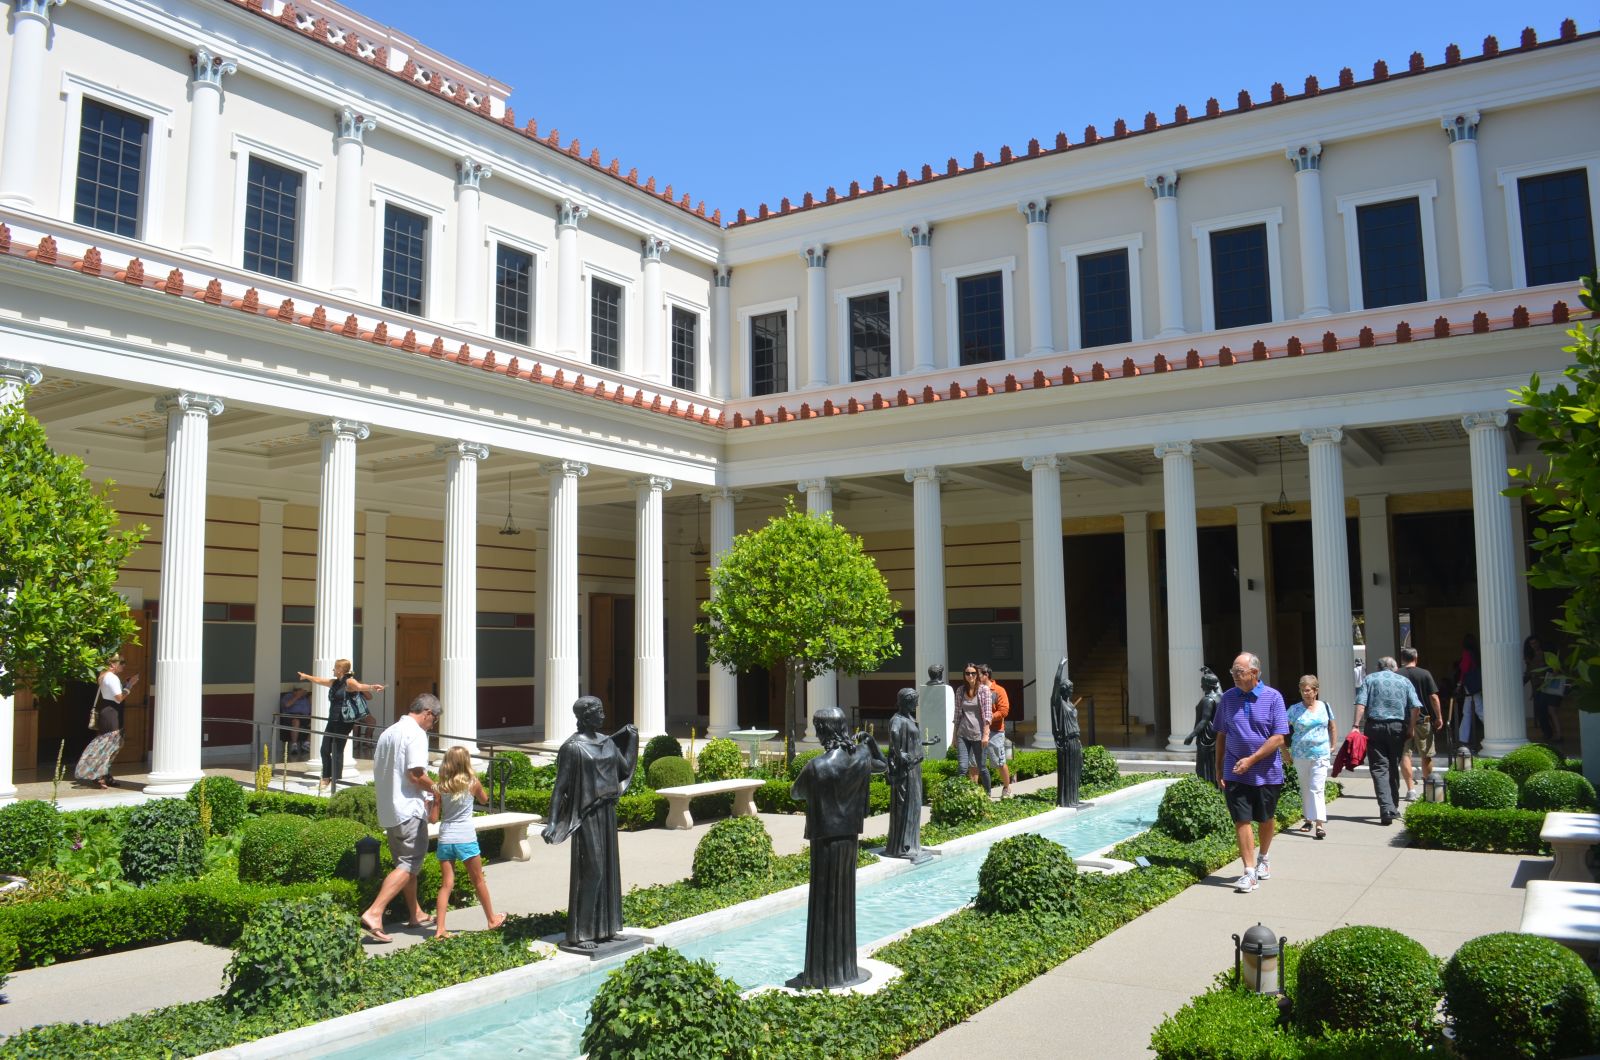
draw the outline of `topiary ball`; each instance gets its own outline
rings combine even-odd
[[[1455,1050],[1465,1057],[1490,1059],[1499,1057],[1558,1058],[1591,1054],[1600,1043],[1600,991],[1594,976],[1577,954],[1551,939],[1512,932],[1481,936],[1463,944],[1445,966],[1443,976],[1447,1012],[1455,1025]]]
[[[313,822],[310,818],[292,814],[267,814],[245,825],[242,829],[238,856],[240,880],[244,882],[271,883],[285,883],[299,838]]]
[[[1596,808],[1596,791],[1592,784],[1580,774],[1560,769],[1551,769],[1532,774],[1523,785],[1519,798],[1520,805],[1526,809],[1538,811],[1590,812]]]
[[[1197,776],[1185,776],[1167,788],[1159,807],[1156,820],[1157,826],[1181,842],[1192,842],[1212,834],[1232,832],[1234,825],[1221,790]]]
[[[122,839],[120,859],[124,878],[137,885],[194,878],[199,875],[203,864],[205,844],[197,808],[182,799],[158,798],[139,806],[130,814]]]
[[[984,819],[989,813],[989,800],[979,786],[963,775],[943,778],[933,789],[931,796],[931,821],[946,825],[955,825]]]
[[[820,749],[813,749],[795,754],[789,768],[789,776],[791,780],[797,779],[805,764],[818,757],[823,753]]]
[[[1445,774],[1447,801],[1461,809],[1514,809],[1518,800],[1518,785],[1512,777],[1503,771],[1475,770],[1465,772],[1449,771]]]
[[[212,835],[230,835],[244,822],[248,809],[248,797],[242,785],[231,777],[209,775],[193,786],[184,798],[199,811],[203,793],[210,818],[209,829]]]
[[[515,750],[497,751],[481,779],[486,789],[503,783],[506,789],[523,789],[535,787],[536,772],[530,758],[525,753]]]
[[[305,1011],[318,1012],[328,1000],[356,989],[362,960],[360,927],[356,916],[339,907],[330,895],[322,894],[307,899],[266,901],[250,915],[225,974],[228,982],[223,999],[226,1006],[250,1014],[276,1008],[304,1007]]]
[[[1359,1031],[1398,1043],[1420,1043],[1432,1039],[1434,1013],[1441,991],[1439,963],[1421,944],[1392,929],[1368,926],[1351,926],[1334,929],[1307,944],[1300,954],[1293,1010],[1296,1025],[1303,1035],[1320,1036],[1326,1031]]]
[[[667,734],[662,734],[651,738],[645,745],[640,757],[638,768],[647,774],[654,762],[665,757],[683,757],[683,747],[677,739]]]
[[[63,830],[60,814],[54,804],[40,800],[23,800],[0,808],[0,872],[20,875],[37,866],[51,864]]]
[[[697,844],[693,860],[693,882],[698,886],[706,887],[740,880],[764,878],[770,874],[773,857],[773,843],[760,818],[755,816],[725,818],[713,825]]]
[[[738,986],[719,976],[710,961],[689,959],[669,947],[656,947],[633,957],[605,980],[589,1006],[589,1021],[582,1038],[582,1049],[591,1060],[663,1060],[680,1057],[719,1057],[748,1055],[748,1044],[754,1034]]]
[[[692,784],[695,780],[694,771],[686,759],[671,755],[661,757],[652,762],[647,771],[647,781],[651,789],[655,790]]]
[[[329,817],[312,823],[297,835],[284,877],[285,883],[314,882],[336,878],[353,880],[357,878],[356,841],[370,835],[376,836],[376,831],[355,820],[341,817]]]
[[[1026,833],[1004,839],[992,846],[980,869],[975,907],[981,912],[1007,914],[1028,910],[1061,914],[1075,910],[1076,862],[1063,846],[1034,833]]]
[[[1520,788],[1535,773],[1561,768],[1563,762],[1561,756],[1549,748],[1538,744],[1528,744],[1511,751],[1500,760],[1498,771],[1511,777]]]
[[[1080,783],[1085,786],[1095,785],[1106,786],[1115,784],[1120,776],[1117,764],[1111,752],[1101,745],[1091,745],[1083,748],[1082,765],[1080,773]]]
[[[338,790],[328,800],[326,814],[327,818],[340,818],[358,822],[370,831],[382,832],[377,815],[377,795],[375,784],[364,784]]]
[[[738,745],[729,738],[709,740],[699,752],[696,763],[696,779],[700,782],[706,782],[733,779],[741,776],[743,768],[743,755]]]

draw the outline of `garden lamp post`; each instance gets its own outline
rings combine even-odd
[[[1473,755],[1469,746],[1464,743],[1456,747],[1451,763],[1450,769],[1460,771],[1470,771],[1473,767]]]
[[[1424,779],[1424,798],[1427,803],[1443,803],[1445,791],[1444,777],[1438,773],[1433,773]]]
[[[360,880],[374,879],[378,874],[381,845],[377,839],[369,835],[359,838],[355,843],[357,874]]]
[[[1246,931],[1243,936],[1233,935],[1236,950],[1235,981],[1245,983],[1254,992],[1264,994],[1280,993],[1280,956],[1287,943],[1286,937],[1278,937],[1272,930],[1259,923]]]

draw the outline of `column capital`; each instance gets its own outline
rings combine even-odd
[[[909,240],[912,247],[931,247],[931,237],[933,229],[932,223],[927,221],[918,221],[907,225],[901,229],[903,235]]]
[[[1288,147],[1285,152],[1285,156],[1292,166],[1295,173],[1311,172],[1320,170],[1320,160],[1323,148],[1321,143],[1315,141]]]
[[[1336,446],[1342,444],[1344,433],[1342,427],[1327,427],[1309,428],[1302,430],[1300,437],[1301,443],[1309,447],[1322,442]]]
[[[705,491],[701,495],[703,500],[708,503],[715,500],[725,500],[731,503],[739,503],[743,498],[743,491],[730,487],[715,487]]]
[[[585,477],[589,472],[589,465],[583,462],[568,460],[556,460],[542,463],[540,467],[542,473],[552,477],[556,476],[578,478]]]
[[[564,199],[557,207],[558,227],[575,227],[588,216],[588,208],[569,199]]]
[[[647,489],[657,492],[667,492],[671,490],[673,485],[673,479],[664,476],[648,475],[634,478],[630,480],[630,485],[637,489]]]
[[[934,466],[926,466],[922,467],[909,468],[904,471],[905,481],[912,483],[919,481],[930,481],[936,483],[942,483],[947,478],[941,468]]]
[[[655,235],[646,235],[640,242],[643,263],[660,262],[663,256],[672,250],[670,241]]]
[[[442,443],[435,448],[435,455],[441,457],[457,456],[461,458],[480,461],[488,459],[491,450],[486,444],[462,440],[457,440],[452,442]]]
[[[1028,224],[1044,223],[1048,222],[1049,212],[1049,202],[1042,197],[1018,202],[1018,210],[1026,219]]]
[[[1179,173],[1173,170],[1166,171],[1147,175],[1144,179],[1144,185],[1152,191],[1153,196],[1157,199],[1177,197],[1180,178]]]
[[[334,418],[313,423],[310,428],[310,433],[314,435],[331,435],[337,438],[348,437],[355,441],[363,441],[370,436],[370,425],[356,421]]]
[[[67,0],[14,0],[13,4],[15,17],[19,19],[26,18],[38,19],[49,23],[49,8],[53,6],[62,6]]]
[[[196,47],[190,58],[193,74],[193,82],[196,86],[207,85],[220,89],[223,76],[237,73],[237,62],[214,53],[204,45]]]
[[[1170,441],[1159,443],[1153,447],[1153,452],[1156,459],[1164,461],[1167,456],[1180,456],[1192,458],[1195,452],[1195,445],[1190,441]]]
[[[356,112],[348,105],[336,112],[336,117],[339,140],[351,140],[358,143],[363,143],[365,133],[373,131],[377,126],[376,120]]]
[[[175,408],[185,413],[201,413],[211,416],[220,415],[224,408],[224,402],[218,397],[191,392],[179,392],[158,398],[155,405],[157,412],[167,412]]]
[[[808,493],[814,490],[823,490],[832,491],[838,488],[838,480],[823,477],[798,480],[796,486],[797,492]]]
[[[712,276],[714,287],[726,289],[731,288],[731,274],[733,270],[731,266],[727,265],[718,265],[714,268]]]
[[[827,248],[825,244],[818,243],[805,246],[800,252],[808,268],[826,268]]]
[[[1461,422],[1464,429],[1470,433],[1475,430],[1488,428],[1503,429],[1508,425],[1508,413],[1504,410],[1490,410],[1470,413],[1463,416]]]
[[[492,167],[484,163],[480,163],[469,156],[464,155],[456,161],[457,181],[459,187],[466,188],[478,189],[482,181],[489,178],[493,175]]]
[[[1060,461],[1056,453],[1023,457],[1022,466],[1025,471],[1031,472],[1036,468],[1055,470],[1060,468]]]
[[[0,357],[0,387],[36,386],[43,378],[42,370],[34,364]]]
[[[1479,123],[1481,119],[1481,112],[1473,110],[1441,117],[1441,126],[1452,145],[1459,143],[1476,141]]]

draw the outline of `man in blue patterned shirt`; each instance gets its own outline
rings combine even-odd
[[[1385,656],[1379,660],[1379,667],[1364,678],[1355,695],[1356,708],[1355,727],[1363,731],[1368,741],[1367,760],[1380,810],[1380,823],[1389,827],[1398,811],[1400,774],[1399,761],[1405,750],[1406,741],[1412,738],[1421,703],[1413,684],[1398,673],[1398,664],[1394,658]]]

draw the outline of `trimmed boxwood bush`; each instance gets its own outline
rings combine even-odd
[[[1156,822],[1162,830],[1183,842],[1192,842],[1214,833],[1232,833],[1234,828],[1223,793],[1213,784],[1209,784],[1197,776],[1184,776],[1166,789],[1159,807]]]
[[[1466,1057],[1493,1060],[1498,1057],[1559,1058],[1591,1054],[1600,1042],[1600,991],[1594,976],[1577,954],[1551,939],[1505,931],[1465,942],[1446,965],[1443,974],[1447,1012],[1455,1024],[1457,1052]]]
[[[258,815],[277,814],[290,814],[311,818],[319,818],[326,815],[329,800],[322,797],[277,791],[264,791],[258,790],[248,793],[248,805],[251,812]]]
[[[805,804],[791,797],[792,783],[788,780],[768,780],[754,793],[754,802],[759,812],[791,814],[804,812]]]
[[[1518,784],[1510,775],[1502,771],[1476,769],[1468,772],[1449,771],[1445,774],[1447,798],[1450,804],[1462,809],[1515,809],[1518,799]]]
[[[361,931],[357,918],[325,895],[304,901],[267,901],[249,917],[226,973],[225,1005],[250,1014],[276,1008],[304,1007],[315,1011],[329,999],[350,992],[357,984],[358,971],[362,962]]]
[[[713,825],[697,844],[693,860],[693,881],[698,886],[707,887],[746,879],[763,878],[770,873],[774,854],[772,840],[758,816],[730,817]]]
[[[205,844],[201,832],[198,810],[183,799],[158,798],[141,805],[131,813],[122,840],[120,860],[124,878],[138,885],[193,878],[199,874],[203,864]]]
[[[648,772],[648,782],[650,787],[656,790],[687,785],[694,783],[694,772],[687,760],[680,756],[661,756],[649,765]]]
[[[356,820],[332,816],[323,820],[313,822],[299,832],[294,843],[284,882],[311,882],[332,878],[353,879],[357,877],[356,841],[368,835],[376,836],[377,832]]]
[[[268,814],[246,825],[242,831],[239,849],[239,878],[245,882],[286,883],[294,852],[301,836],[312,824],[311,819],[291,814]]]
[[[1585,812],[1594,810],[1596,805],[1596,789],[1580,774],[1560,769],[1553,769],[1534,773],[1523,785],[1520,797],[1521,808],[1537,811],[1566,811]]]
[[[720,977],[708,960],[690,960],[671,948],[659,947],[634,956],[607,978],[592,1001],[581,1047],[591,1060],[666,1060],[685,1057],[749,1057],[750,1020],[736,985]]]
[[[991,847],[980,869],[975,905],[981,912],[1007,914],[1029,910],[1060,914],[1073,912],[1077,869],[1071,854],[1061,845],[1033,832],[1002,839]]]
[[[789,768],[788,773],[790,779],[797,779],[805,764],[823,754],[820,749],[812,749],[795,754]]]
[[[1119,777],[1119,771],[1113,755],[1105,747],[1098,745],[1091,745],[1083,748],[1083,758],[1080,776],[1080,783],[1085,786],[1094,785],[1106,786],[1115,784]]]
[[[222,776],[207,776],[192,787],[184,798],[199,812],[202,791],[210,814],[210,835],[230,835],[243,823],[248,811],[247,797],[244,788],[234,778]]]
[[[19,949],[17,939],[9,933],[0,932],[0,989],[3,989],[10,976],[11,972],[16,968],[19,957]]]
[[[38,800],[24,800],[0,808],[0,873],[23,874],[36,865],[49,863],[62,836],[61,816],[53,803]]]
[[[1528,744],[1511,751],[1500,760],[1498,771],[1510,776],[1520,788],[1535,773],[1561,768],[1563,762],[1562,757],[1550,748],[1537,744]]]
[[[741,776],[743,768],[743,754],[739,746],[729,738],[711,740],[699,751],[696,762],[696,779],[700,782],[706,782],[733,779]]]
[[[375,784],[369,783],[337,790],[327,801],[326,818],[340,818],[358,822],[371,831],[381,832],[377,814],[377,797]]]
[[[1545,816],[1543,812],[1518,809],[1486,810],[1463,809],[1451,805],[1416,802],[1405,810],[1405,827],[1411,843],[1417,847],[1495,853],[1549,854],[1540,837]]]
[[[1332,930],[1307,944],[1300,955],[1293,1009],[1297,1028],[1307,1036],[1319,1036],[1328,1031],[1357,1031],[1397,1043],[1423,1043],[1432,1037],[1433,1016],[1441,991],[1439,962],[1419,943],[1392,929],[1368,926],[1348,926]]]
[[[639,770],[647,773],[654,762],[664,757],[683,757],[683,747],[677,739],[667,734],[662,734],[651,738],[645,745],[640,757],[638,766]]]
[[[869,814],[873,815],[887,813],[890,805],[891,792],[886,780],[880,777],[873,776],[869,784]]]
[[[487,790],[502,783],[506,789],[535,787],[536,770],[527,754],[517,750],[505,750],[496,753],[481,781]]]
[[[954,825],[983,819],[987,815],[989,801],[979,786],[964,776],[945,777],[933,790],[931,798],[931,821],[942,824]]]

